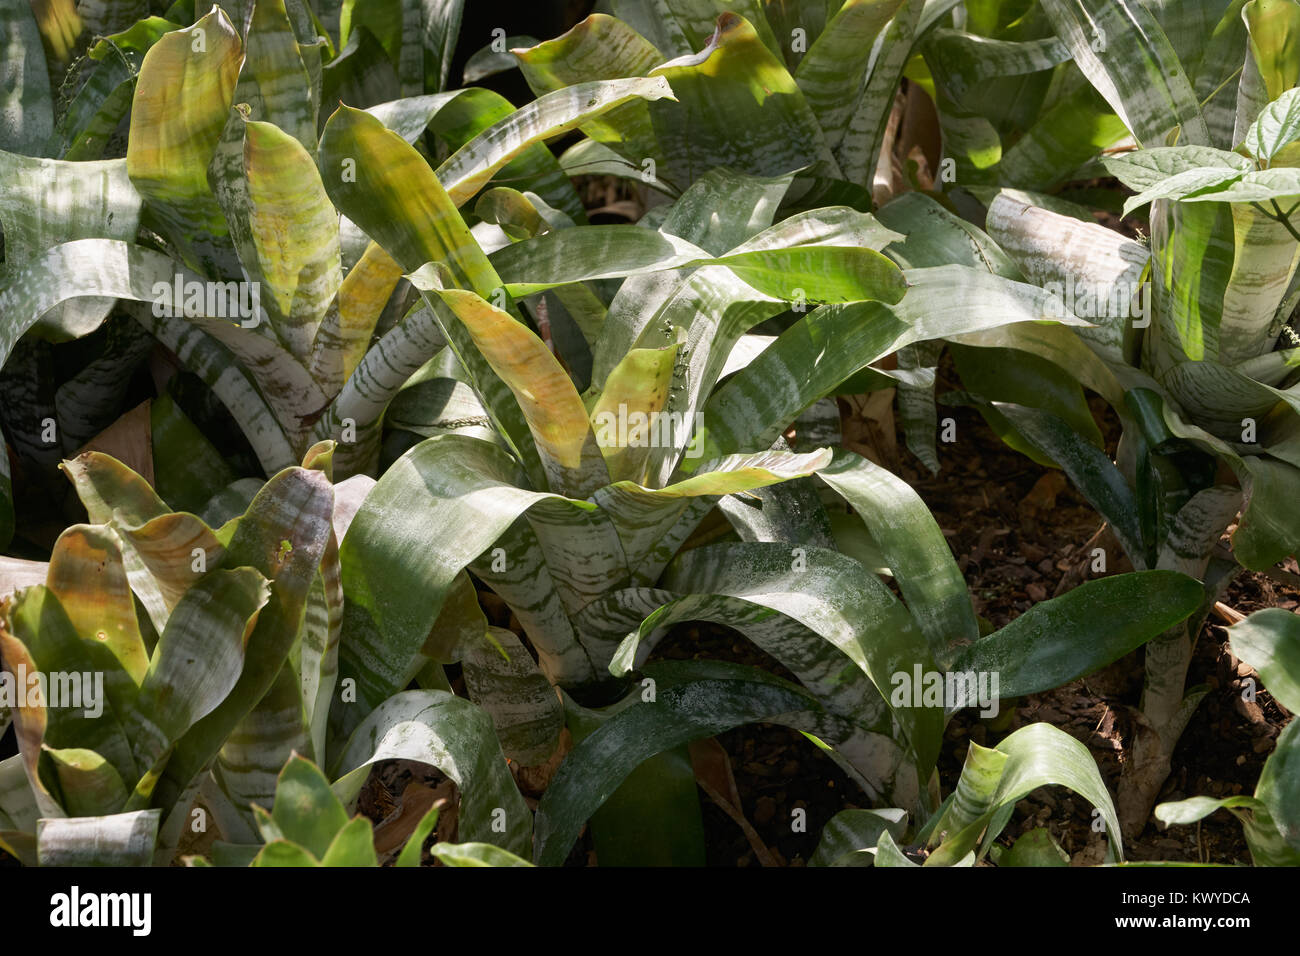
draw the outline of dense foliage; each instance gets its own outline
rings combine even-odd
[[[522,35],[505,9],[487,37],[472,32],[461,0],[23,0],[0,6],[0,713],[18,749],[0,754],[0,849],[26,864],[350,866],[384,863],[373,821],[356,810],[368,778],[398,759],[434,767],[456,796],[411,816],[387,863],[418,865],[425,850],[444,865],[563,865],[585,834],[599,864],[701,864],[705,844],[693,744],[746,724],[785,724],[828,755],[860,790],[850,809],[806,824],[821,835],[811,865],[1059,865],[1065,856],[1045,829],[999,843],[1019,799],[1042,786],[1064,786],[1092,805],[1110,863],[1151,819],[1185,825],[1222,808],[1238,816],[1257,865],[1300,863],[1300,729],[1284,729],[1252,795],[1155,804],[1203,688],[1185,686],[1206,616],[1241,570],[1272,570],[1300,548],[1300,230],[1300,2],[1223,0],[616,0],[546,40]],[[1116,544],[1109,569],[995,627],[977,614],[950,544],[918,493],[890,469],[843,446],[837,397],[893,391],[907,448],[935,471],[945,405],[973,406],[1009,447],[1068,476]],[[1141,650],[1140,732],[1114,800],[1087,746],[1045,721],[969,747],[956,780],[938,771],[945,728],[968,707],[995,729],[999,703],[1055,689]],[[1300,709],[1300,619],[1271,607],[1231,627],[1232,649],[1283,708]],[[774,666],[655,655],[686,624],[740,634]],[[600,223],[578,187],[596,177],[638,199],[636,222]],[[1119,447],[1108,453],[1095,409],[1118,422]],[[939,391],[941,361],[963,387]]]

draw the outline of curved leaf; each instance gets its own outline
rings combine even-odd
[[[455,782],[460,791],[459,834],[471,841],[487,842],[516,854],[528,852],[532,827],[531,814],[517,790],[495,736],[490,716],[471,702],[441,691],[424,690],[396,693],[373,711],[358,727],[334,763],[339,772],[333,789],[347,801],[356,795],[375,761],[394,759],[414,760],[437,767]]]

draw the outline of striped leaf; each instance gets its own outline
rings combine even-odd
[[[955,672],[998,673],[1001,697],[1008,699],[1057,687],[1099,670],[1182,621],[1198,609],[1204,594],[1197,580],[1175,571],[1155,570],[1117,575],[1089,581],[1056,598],[1038,603],[996,632],[963,648],[951,668]]]
[[[770,445],[805,406],[828,393],[853,373],[901,347],[915,342],[1019,322],[1050,319],[1054,308],[1041,290],[980,271],[954,266],[904,271],[910,288],[898,306],[869,302],[822,306],[799,320],[761,355],[711,395],[701,410],[704,457]],[[1076,326],[1080,321],[1067,315],[1062,322]],[[776,389],[773,382],[787,383]]]
[[[581,83],[645,75],[665,59],[658,49],[624,21],[601,13],[594,13],[560,37],[514,52],[524,77],[536,94],[548,93]],[[642,158],[662,159],[655,143],[650,108],[646,101],[632,101],[607,115],[584,123],[580,129],[596,142],[612,144],[624,163],[631,159],[638,168]]]
[[[1093,323],[1097,327],[1072,329],[1102,358],[1123,363],[1128,352],[1125,335],[1144,268],[1151,258],[1148,249],[1103,227],[1084,223],[1038,207],[1015,194],[1004,190],[990,203],[986,227],[990,235],[1023,272],[1029,282],[1052,289],[1062,300],[1062,307]],[[1131,155],[1141,156],[1153,150]]]
[[[294,139],[270,123],[248,122],[244,127],[244,173],[247,178],[248,224],[256,260],[256,274],[260,276],[272,307],[272,321],[283,344],[305,365],[324,316],[342,281],[336,212],[324,191],[313,157]]]
[[[831,149],[835,149],[841,140],[868,68],[874,42],[881,31],[902,5],[903,0],[848,0],[834,15],[800,60],[794,76]]]
[[[337,207],[371,234],[402,267],[411,272],[430,262],[441,262],[450,272],[455,286],[490,298],[502,284],[432,170],[418,152],[368,114],[342,107],[329,119],[322,137],[319,158],[324,186]],[[513,396],[475,349],[468,333],[454,319],[438,324],[471,375],[472,382],[486,409],[523,460],[531,475],[541,479],[541,463],[531,443],[527,424]]]
[[[212,276],[229,275],[233,257],[229,254],[227,225],[207,182],[207,168],[226,124],[243,56],[239,34],[221,9],[216,8],[189,28],[165,34],[145,55],[133,99],[126,163],[131,182],[146,201],[145,222],[161,230],[191,268]]]
[[[753,175],[774,176],[806,169],[815,174],[839,177],[840,170],[803,92],[756,30],[753,23],[735,12],[721,14],[711,40],[698,53],[682,56],[658,67],[650,74],[667,80],[678,103],[651,109],[658,147],[665,158],[658,175],[682,190],[713,167],[723,166]],[[746,131],[743,138],[736,136],[736,130]]]
[[[339,680],[355,680],[358,705],[348,708],[334,707],[329,720],[334,740],[352,731],[368,710],[405,686],[421,665],[419,653],[457,574],[497,541],[519,516],[540,502],[555,499],[559,513],[593,511],[595,506],[517,488],[517,467],[503,451],[485,442],[457,435],[444,435],[421,443],[392,465],[366,497],[340,546],[345,604],[343,631],[346,636],[339,653]],[[579,681],[592,674],[591,664],[569,634],[568,641],[576,652]],[[465,529],[452,540],[444,535],[446,526]],[[524,559],[518,550],[511,548],[511,567]],[[551,648],[562,657],[569,647]],[[536,642],[546,634],[529,633]]]
[[[761,0],[652,0],[648,3],[633,3],[621,0],[614,4],[616,15],[632,25],[653,42],[664,58],[691,54],[706,45],[715,31],[718,16],[730,11],[748,19],[760,34],[762,42],[773,55],[781,56],[781,48],[765,16]]]
[[[598,491],[595,498],[618,532],[629,571],[643,584],[652,584],[682,542],[719,496],[749,492],[814,473],[826,466],[830,458],[827,448],[801,455],[778,451],[736,455],[706,463],[696,474],[658,489],[649,488],[630,481],[620,481]]]
[[[508,127],[516,110],[512,103],[498,93],[478,87],[471,87],[449,96],[437,111],[429,125],[430,130],[453,152],[462,150],[472,141],[484,135],[491,129]],[[527,189],[540,195],[550,204],[565,211],[576,222],[585,223],[585,210],[572,184],[547,146],[539,140],[523,147],[495,172],[495,178]],[[538,130],[543,137],[550,134]],[[634,98],[633,103],[643,102]]]
[[[739,630],[792,671],[822,705],[866,730],[889,733],[892,714],[913,749],[922,780],[927,777],[936,756],[943,723],[943,708],[885,705],[894,687],[893,675],[933,667],[929,651],[911,616],[882,583],[851,559],[823,549],[791,549],[784,544],[708,545],[685,552],[667,569],[663,584],[667,591],[684,595],[656,610],[623,642],[609,669],[616,675],[626,673],[645,658],[675,622],[707,619]],[[877,791],[888,781],[881,765],[858,766]]]
[[[272,474],[294,463],[295,457],[282,425],[278,422],[267,401],[258,390],[254,380],[225,346],[183,318],[154,315],[152,308],[136,305],[127,309],[151,335],[177,355],[183,364],[207,385],[231,414],[253,449],[265,473]]]
[[[507,758],[524,766],[544,764],[554,751],[564,724],[563,708],[555,691],[513,632],[502,628],[491,628],[491,637],[500,647],[494,647],[482,638],[470,647],[462,665],[468,696],[491,716],[502,751]]]
[[[467,329],[475,347],[499,378],[510,388],[526,420],[553,492],[582,500],[609,482],[609,475],[586,410],[570,378],[540,338],[511,315],[496,308],[472,292],[444,288],[434,292]]]
[[[873,864],[873,854],[868,851],[876,846],[882,835],[887,832],[897,841],[902,839],[906,824],[906,813],[897,809],[867,810],[851,809],[837,812],[823,828],[816,850],[808,862],[808,866],[864,866]]]
[[[330,304],[317,330],[308,367],[312,376],[326,394],[337,396],[368,351],[375,328],[385,306],[397,286],[403,270],[377,243],[370,242],[359,260],[349,271],[337,289],[335,301]]]
[[[63,819],[41,819],[37,826],[37,855],[40,866],[145,866],[152,863],[159,826],[160,810],[152,809],[120,813],[104,816]]]
[[[453,202],[459,206],[466,202],[492,178],[493,174],[526,148],[562,134],[633,100],[652,101],[672,97],[673,93],[664,78],[650,77],[579,84],[544,95],[482,132],[459,149],[438,168],[437,175]]]
[[[205,287],[202,280],[170,258],[147,248],[113,240],[83,239],[56,246],[23,272],[22,279],[0,292],[0,309],[18,314],[18,332],[56,304],[79,295],[106,295],[150,303],[158,310],[185,311],[195,283],[211,298],[223,288],[221,282]],[[317,384],[291,354],[255,329],[243,328],[237,317],[213,317],[205,306],[188,319],[235,354],[253,376],[286,433],[297,440],[305,416],[324,407],[326,401]],[[226,292],[221,292],[221,313],[226,312]],[[12,327],[0,325],[0,336],[6,337]],[[4,351],[5,338],[0,338],[0,351]],[[177,300],[178,276],[182,295]]]
[[[297,637],[307,598],[331,534],[332,492],[327,478],[319,472],[299,468],[283,470],[264,486],[241,519],[227,550],[226,567],[251,567],[271,582],[271,594],[243,648],[244,666],[234,686],[219,705],[180,738],[155,788],[153,803],[184,815],[188,808],[176,803],[191,787],[242,718],[257,704],[273,684]]]
[[[1029,724],[1004,739],[992,751],[973,743],[958,788],[958,797],[934,831],[938,846],[925,861],[925,866],[961,865],[962,858],[977,848],[982,858],[1009,820],[1011,805],[1039,786],[1056,785],[1068,787],[1100,810],[1107,827],[1107,859],[1113,863],[1122,858],[1122,843],[1115,809],[1092,755],[1084,745],[1047,723]]]
[[[0,151],[0,173],[7,185],[0,197],[0,220],[5,236],[4,275],[17,277],[22,266],[35,260],[50,247],[73,239],[102,238],[134,241],[139,225],[142,200],[128,178],[125,160],[75,163],[49,159],[36,159]],[[55,341],[84,336],[99,326],[114,305],[111,298],[85,298],[62,303],[42,316],[36,326],[38,333]]]
[[[109,142],[131,105],[136,79],[144,53],[166,33],[177,29],[179,25],[159,17],[147,17],[137,21],[127,29],[96,40],[87,52],[89,74],[57,123],[55,134],[59,141],[59,153],[67,160],[87,161],[101,158]]]
[[[241,676],[247,640],[271,593],[266,580],[253,568],[213,571],[188,590],[171,615],[155,649],[132,712],[125,718],[139,766],[147,770],[134,791],[132,810],[148,804],[157,778],[175,743],[199,721],[223,703]]]
[[[978,626],[965,584],[947,542],[925,504],[911,487],[882,467],[843,449],[837,451],[833,463],[816,474],[838,492],[862,519],[888,565],[936,661],[947,663],[952,643],[973,640],[978,636]]]
[[[418,761],[438,768],[455,782],[461,795],[458,831],[462,839],[490,843],[517,855],[528,851],[532,833],[531,813],[517,790],[495,736],[490,716],[471,702],[441,691],[419,690],[396,693],[373,711],[357,728],[332,764],[335,769],[334,791],[347,803],[354,799],[368,775],[372,764],[381,760],[402,759]]]
[[[903,0],[878,40],[880,52],[869,68],[865,87],[858,96],[846,129],[833,153],[845,180],[867,188],[871,187],[887,124],[904,70],[916,41],[922,33],[921,24],[925,3],[921,0]],[[947,2],[936,6],[947,8]]]
[[[279,671],[269,689],[228,735],[202,784],[205,802],[211,809],[224,837],[229,840],[254,840],[258,810],[273,805],[279,772],[294,752],[308,752],[312,746],[302,693],[300,671],[291,659]]]
[[[1172,129],[1178,128],[1178,142],[1190,145],[1210,145],[1210,135],[1187,73],[1160,25],[1140,0],[1046,0],[1043,7],[1061,39],[1069,46],[1075,62],[1143,146],[1163,146]]]
[[[335,463],[341,475],[363,474],[375,470],[378,462],[382,427],[390,404],[403,388],[431,361],[444,350],[446,341],[441,326],[430,309],[422,308],[412,312],[366,352],[332,404],[313,429],[313,436],[318,439],[333,438],[339,442]],[[490,417],[474,399],[485,424],[490,424]]]

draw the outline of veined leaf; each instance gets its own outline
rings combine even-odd
[[[1106,157],[1101,160],[1106,169],[1123,183],[1138,192],[1149,189],[1168,179],[1195,169],[1215,168],[1232,169],[1244,174],[1254,168],[1250,160],[1238,154],[1206,146],[1186,145],[1174,147],[1153,147]]]

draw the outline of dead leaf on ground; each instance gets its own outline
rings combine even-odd
[[[729,757],[715,737],[692,742],[689,747],[693,768],[699,785],[715,804],[719,806],[742,830],[761,864],[766,867],[779,865],[777,860],[744,816]]]

